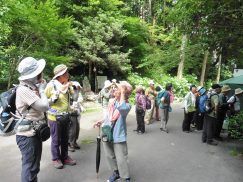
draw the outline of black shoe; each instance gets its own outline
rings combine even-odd
[[[212,142],[207,142],[208,145],[213,145],[214,146],[218,145],[218,142],[214,141],[210,141]]]
[[[219,141],[223,141],[223,138],[219,136],[220,137],[215,137],[215,140]]]
[[[76,142],[74,145],[75,150],[76,149],[80,149],[80,147]]]
[[[202,143],[207,143],[205,142],[207,141],[202,139]]]
[[[191,131],[184,130],[183,132],[188,133]]]

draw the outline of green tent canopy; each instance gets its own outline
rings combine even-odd
[[[226,85],[224,84],[231,85],[241,85],[242,88],[243,86],[243,75],[235,77],[234,77],[223,81],[219,83],[222,85]]]

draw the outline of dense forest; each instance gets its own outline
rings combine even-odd
[[[173,82],[177,95],[183,95],[182,89],[192,83],[203,85],[208,85],[231,76],[233,68],[243,68],[243,0],[222,0],[218,1],[212,0],[0,0],[0,90],[3,90],[17,82],[16,66],[23,57],[30,56],[37,58],[44,58],[47,62],[46,75],[52,77],[52,68],[61,62],[67,64],[74,79],[80,81],[87,75],[93,87],[95,82],[95,75],[106,75],[110,78],[127,79],[134,84],[145,84],[149,78],[162,85],[166,82]]]

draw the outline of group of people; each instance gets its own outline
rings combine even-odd
[[[35,127],[40,123],[48,121],[48,125],[50,129],[52,162],[53,166],[58,169],[62,169],[64,165],[76,165],[76,161],[69,156],[68,151],[74,151],[81,148],[77,142],[80,127],[79,123],[82,110],[81,104],[83,99],[81,92],[81,86],[78,82],[70,80],[67,66],[63,64],[57,65],[53,71],[54,77],[47,83],[43,78],[43,73],[46,63],[44,59],[38,60],[32,57],[25,57],[19,64],[17,69],[20,74],[19,78],[19,84],[16,91],[16,117],[18,117],[20,122],[16,129],[16,141],[22,155],[22,161],[21,182],[37,182],[37,176],[40,170],[40,163],[42,151],[42,141],[37,135]],[[108,126],[112,127],[112,142],[103,141],[103,144],[109,165],[112,170],[112,174],[107,181],[113,182],[122,177],[127,182],[131,182],[130,178],[128,166],[127,132],[126,127],[126,118],[131,108],[128,99],[132,91],[132,87],[128,82],[124,81],[117,83],[113,79],[113,83],[106,81],[104,89],[101,94],[104,111],[104,117],[94,125],[98,127]],[[109,97],[107,97],[107,88],[112,88],[109,92]]]
[[[37,175],[40,169],[40,163],[42,151],[42,142],[36,133],[35,126],[42,122],[46,122],[47,119],[50,130],[52,162],[54,167],[58,169],[63,168],[63,165],[75,165],[76,161],[71,158],[68,154],[68,150],[73,151],[81,147],[76,143],[79,135],[79,124],[82,98],[81,89],[81,85],[75,81],[69,81],[69,75],[67,65],[61,64],[54,68],[54,76],[48,84],[43,78],[43,73],[46,63],[44,59],[38,60],[32,57],[25,57],[19,64],[17,69],[20,74],[19,78],[19,84],[16,91],[16,116],[21,119],[21,121],[16,129],[16,141],[22,155],[22,163],[21,182],[37,182]]]
[[[58,65],[53,70],[54,77],[47,83],[43,78],[43,73],[46,63],[44,59],[38,60],[31,57],[27,57],[20,62],[17,69],[20,74],[19,79],[19,83],[16,93],[16,117],[23,118],[29,122],[19,123],[16,133],[16,141],[22,155],[22,163],[21,182],[36,182],[38,173],[40,169],[40,163],[42,151],[42,141],[36,136],[36,132],[34,126],[47,120],[50,128],[52,163],[55,168],[60,169],[65,165],[75,165],[77,162],[68,155],[68,151],[74,151],[81,148],[77,142],[80,127],[79,123],[82,110],[81,104],[83,100],[81,92],[81,86],[77,81],[70,81],[67,65],[62,64]],[[111,176],[108,178],[108,182],[113,182],[121,178],[127,182],[131,181],[129,172],[128,161],[127,134],[126,117],[131,109],[131,105],[128,100],[132,92],[132,86],[126,81],[121,81],[118,83],[114,78],[111,83],[108,79],[104,84],[104,88],[100,91],[99,96],[103,109],[103,117],[93,125],[112,133],[111,137],[108,141],[104,136],[103,145],[107,160],[112,172]],[[240,112],[240,97],[243,92],[240,88],[235,89],[235,93],[229,100],[227,96],[231,88],[227,85],[221,86],[215,83],[209,92],[203,87],[190,86],[190,92],[185,96],[184,105],[184,120],[182,126],[183,132],[190,132],[192,127],[196,127],[198,131],[203,129],[202,142],[212,145],[218,145],[214,139],[221,139],[220,134],[226,113],[229,117]],[[145,133],[145,124],[151,124],[155,112],[155,120],[161,121],[160,130],[168,133],[167,125],[169,118],[169,114],[172,110],[171,105],[174,98],[172,91],[173,87],[171,83],[167,83],[164,90],[157,86],[156,89],[153,81],[149,81],[149,87],[146,89],[141,86],[137,86],[135,100],[136,104],[135,108],[137,124],[136,130],[139,135]]]
[[[154,112],[155,114],[155,120],[157,121],[161,121],[160,130],[168,133],[167,123],[168,123],[169,118],[169,114],[172,110],[171,105],[173,101],[174,96],[172,90],[173,88],[171,83],[167,83],[164,90],[162,90],[160,86],[155,87],[154,84],[153,80],[149,81],[149,87],[145,90],[142,85],[137,86],[136,91],[135,100],[136,104],[136,108],[135,108],[137,124],[137,129],[133,130],[135,131],[139,134],[141,134],[145,133],[145,124],[150,125],[148,124],[152,124]],[[152,106],[148,107],[147,106],[148,104]],[[149,104],[148,102],[147,100],[149,100]]]
[[[239,112],[240,112],[240,97],[242,96],[243,90],[239,88],[234,90],[234,95],[229,98],[228,96],[231,89],[227,84],[222,86],[218,84],[213,84],[211,89],[208,91],[203,87],[197,87],[194,85],[190,85],[190,92],[185,96],[184,103],[184,119],[182,125],[182,131],[188,133],[192,131],[192,128],[196,128],[196,130],[203,130],[202,135],[202,142],[211,145],[216,145],[219,143],[214,140],[222,141],[222,137],[220,135],[222,129],[223,123],[226,117],[231,117]]]

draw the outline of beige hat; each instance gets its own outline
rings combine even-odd
[[[243,93],[243,90],[241,88],[237,88],[236,90],[235,88],[235,95],[237,95]]]
[[[138,85],[135,90],[136,93],[138,93],[142,91],[143,89],[144,91],[144,87],[142,85]]]
[[[223,85],[222,89],[221,87],[221,92],[226,92],[231,90],[232,89],[228,86],[230,85]]]
[[[64,74],[67,70],[68,69],[66,65],[62,64],[58,65],[54,68],[53,73],[54,71],[54,75],[53,79],[55,79],[60,76]]]
[[[20,62],[17,69],[20,74],[19,80],[25,80],[33,78],[37,76],[43,71],[46,64],[45,60],[43,59],[41,59],[37,61],[35,58],[31,57],[26,57]]]

